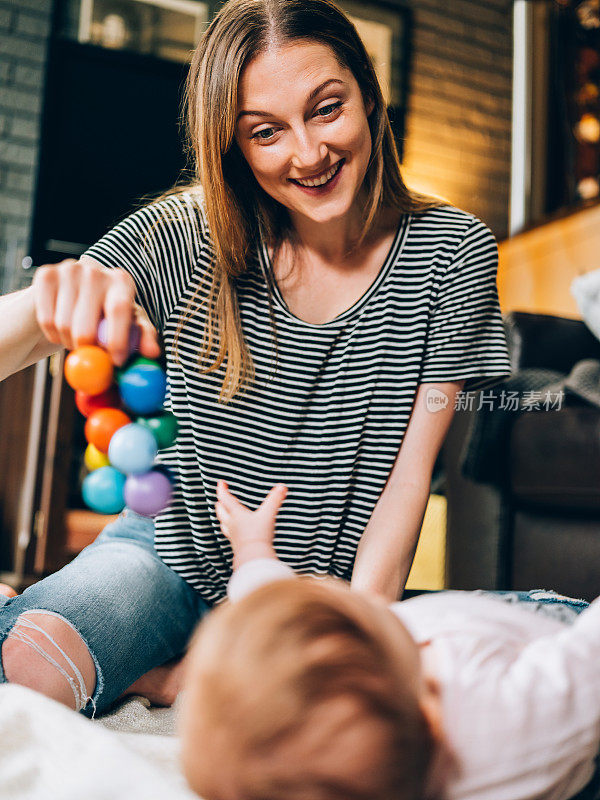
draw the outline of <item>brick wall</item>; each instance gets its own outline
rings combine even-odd
[[[49,32],[52,0],[0,0],[0,270],[2,293],[19,287],[26,276],[17,268],[26,252],[29,235],[38,151],[40,118],[47,41]]]
[[[403,170],[404,179],[411,187],[443,197],[456,205],[477,215],[490,226],[499,239],[507,236],[509,204],[512,84],[512,3],[507,0],[410,0],[414,15],[413,52]]]
[[[512,64],[512,3],[505,0],[409,0],[414,13],[412,66],[403,173],[409,186],[441,196],[481,217],[501,239],[506,235],[508,224]],[[25,283],[28,275],[18,268],[28,242],[38,145],[41,96],[52,0],[0,0],[0,288],[3,293]]]

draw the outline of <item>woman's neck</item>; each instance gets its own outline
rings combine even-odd
[[[361,230],[361,221],[347,215],[341,219],[323,223],[293,215],[292,223],[300,249],[321,261],[334,264],[344,260],[354,247],[359,237]]]
[[[342,218],[326,223],[320,223],[306,218],[293,215],[291,220],[295,231],[297,246],[307,257],[309,261],[314,261],[326,265],[338,265],[360,257],[360,253],[356,252],[355,247],[362,233],[363,219],[359,211],[354,209]],[[398,222],[398,212],[394,209],[388,209],[377,216],[360,249],[368,248],[372,242],[376,241],[389,230],[396,229]]]

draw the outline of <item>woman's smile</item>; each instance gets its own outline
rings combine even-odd
[[[301,189],[306,191],[316,196],[321,195],[333,190],[339,183],[340,177],[345,159],[343,158],[338,160],[335,164],[328,169],[310,178],[289,178],[288,180],[296,185]]]

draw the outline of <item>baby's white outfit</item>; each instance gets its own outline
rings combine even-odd
[[[436,679],[441,688],[446,736],[457,760],[458,770],[447,787],[447,800],[570,800],[592,779],[600,738],[600,598],[593,602],[570,626],[515,604],[506,604],[492,598],[464,592],[441,592],[393,603],[390,607],[420,645],[427,645],[422,650],[424,672]],[[244,564],[232,575],[227,594],[233,602],[269,581],[294,578],[294,571],[276,559],[260,558]]]

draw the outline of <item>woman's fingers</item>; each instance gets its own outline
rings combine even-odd
[[[134,313],[142,332],[140,348],[142,354],[150,358],[158,358],[161,351],[157,333],[144,312],[140,309],[135,310],[136,287],[132,276],[122,268],[108,269],[94,259],[84,256],[81,260],[67,259],[57,264],[43,265],[36,270],[33,281],[36,318],[41,331],[48,341],[62,345],[71,350],[84,344],[94,344],[97,340],[97,326],[103,315],[106,319],[107,329],[107,351],[116,365],[123,365],[129,354],[129,335]]]
[[[34,276],[33,283],[35,289],[34,298],[37,322],[43,334],[48,341],[57,344],[61,344],[61,340],[55,324],[55,310],[58,284],[53,273],[53,268],[46,266],[42,266],[37,269]]]
[[[74,348],[72,333],[72,319],[80,288],[80,266],[78,262],[73,260],[67,260],[60,263],[56,269],[58,278],[58,288],[55,311],[55,325],[63,345],[70,351]]]
[[[158,334],[155,327],[153,326],[144,310],[137,304],[134,306],[135,320],[139,327],[141,332],[140,349],[141,354],[148,358],[155,359],[159,357],[161,352],[161,348],[158,339]]]
[[[98,269],[94,269],[84,264],[82,270],[79,295],[75,307],[72,320],[72,335],[74,346],[91,345],[97,344],[97,334],[98,322],[102,316],[106,278]]]
[[[135,290],[132,278],[122,270],[115,270],[115,274],[108,289],[104,303],[104,309],[107,322],[107,350],[115,364],[122,365],[127,358],[129,353],[128,349],[129,333],[133,317]]]

